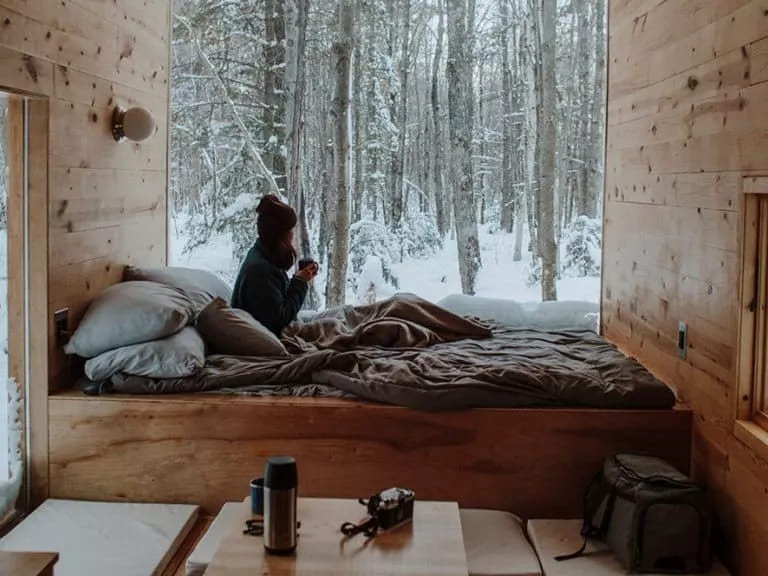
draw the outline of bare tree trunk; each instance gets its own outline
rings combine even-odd
[[[333,224],[333,246],[329,264],[329,272],[327,292],[327,305],[331,307],[345,304],[347,271],[349,247],[349,203],[351,174],[349,165],[350,149],[350,97],[351,63],[354,41],[353,11],[352,0],[339,0],[339,36],[333,47],[336,76],[336,87],[332,111],[334,131],[334,181],[336,213]]]
[[[404,165],[407,124],[408,86],[408,76],[410,65],[409,43],[410,39],[410,16],[411,0],[400,0],[400,24],[399,28],[401,45],[400,50],[399,77],[399,100],[397,110],[398,144],[393,159],[393,177],[391,197],[392,201],[392,228],[396,230],[401,227],[404,207],[403,197],[404,181]]]
[[[285,143],[286,109],[286,99],[283,95],[286,59],[285,44],[285,24],[283,0],[265,0],[264,13],[265,39],[264,53],[265,61],[264,84],[264,100],[263,129],[265,162],[274,175],[275,180],[281,189],[285,188],[286,164],[282,149]]]
[[[290,203],[298,208],[299,214],[304,213],[305,220],[299,228],[299,237],[296,242],[298,246],[303,246],[305,241],[304,237],[307,226],[301,191],[302,181],[302,171],[301,152],[305,90],[305,62],[307,15],[309,0],[286,0],[286,18],[288,22],[286,37],[287,46],[286,86],[289,96],[287,115],[289,132],[287,149],[288,153],[287,195]]]
[[[433,177],[436,223],[440,235],[444,236],[448,229],[448,219],[446,215],[446,197],[444,173],[441,109],[440,104],[438,74],[442,55],[444,32],[444,13],[442,0],[438,0],[437,4],[439,15],[436,45],[432,68],[430,97],[431,101],[433,132],[432,152],[433,162]]]
[[[588,152],[587,163],[587,190],[586,215],[591,218],[596,218],[599,212],[599,205],[602,200],[603,184],[603,169],[605,144],[604,140],[605,70],[606,65],[605,22],[606,0],[594,0],[595,18],[595,75],[594,90],[592,96],[590,147]]]
[[[396,85],[393,81],[387,82],[390,77],[386,72],[394,73],[393,67],[397,59],[396,54],[396,46],[398,35],[397,0],[386,0],[388,29],[387,40],[387,65],[388,69],[385,73],[385,80],[382,84],[388,88],[388,97],[389,117],[391,122],[396,122],[398,109]],[[383,200],[383,219],[386,226],[393,222],[396,203],[393,194],[395,187],[395,169],[398,154],[397,145],[391,143],[391,138],[387,138],[388,142],[389,159],[387,167],[386,180],[386,196]]]
[[[539,158],[540,172],[540,222],[539,239],[542,262],[542,301],[557,300],[556,282],[557,270],[556,245],[554,235],[554,201],[557,140],[556,91],[556,0],[542,0],[541,23],[541,54],[542,82],[540,88],[542,93],[541,104],[542,131],[540,135]]]
[[[512,81],[509,60],[509,45],[508,32],[510,25],[508,0],[499,0],[500,22],[500,39],[502,55],[502,112],[503,116],[502,123],[502,157],[501,200],[502,204],[501,215],[501,227],[503,231],[512,232],[514,224],[515,196],[512,179]]]
[[[523,193],[516,201],[516,211],[515,218],[516,222],[515,233],[515,238],[513,254],[513,261],[518,262],[522,260],[523,225],[524,221],[525,197]]]
[[[360,33],[360,40],[366,39],[367,44],[365,69],[370,72],[367,81],[365,102],[367,107],[366,138],[366,153],[367,167],[366,171],[367,191],[367,205],[370,216],[374,221],[378,220],[378,205],[383,202],[386,188],[384,175],[381,171],[382,157],[383,135],[381,127],[381,115],[384,104],[381,92],[379,75],[374,72],[378,69],[376,51],[375,22],[365,34]]]
[[[362,214],[363,192],[363,149],[362,134],[363,114],[362,91],[362,55],[361,42],[356,42],[354,48],[352,105],[354,113],[354,189],[352,206],[353,210],[353,222],[360,221]],[[356,24],[359,30],[361,23],[361,6],[362,0],[355,0],[355,14]]]
[[[522,81],[521,93],[522,109],[524,113],[522,120],[523,132],[521,136],[523,152],[522,157],[524,176],[524,187],[521,194],[521,202],[525,202],[525,210],[526,220],[518,218],[518,225],[521,229],[526,222],[529,229],[529,250],[533,258],[538,259],[537,214],[534,192],[538,187],[536,166],[537,158],[537,143],[538,110],[536,85],[539,67],[536,63],[538,58],[538,43],[536,39],[538,27],[533,17],[523,17],[519,49]],[[515,5],[516,16],[518,7],[516,0]],[[538,14],[537,7],[533,14]]]
[[[575,155],[583,162],[579,164],[577,183],[576,215],[585,215],[589,212],[588,201],[589,192],[588,187],[588,177],[586,163],[588,152],[587,144],[590,136],[590,124],[588,116],[591,110],[590,61],[591,56],[589,37],[591,33],[589,10],[589,2],[580,2],[576,13],[578,33],[576,73],[578,84],[580,88],[580,108],[576,113],[578,120],[576,131],[576,146]]]
[[[479,82],[478,105],[480,132],[479,138],[480,142],[479,156],[480,160],[479,165],[479,184],[478,197],[480,220],[480,224],[484,225],[486,221],[485,217],[486,211],[486,145],[485,122],[485,79],[484,60],[481,60],[479,67]]]
[[[451,167],[454,196],[454,217],[456,226],[459,266],[462,289],[465,294],[474,294],[477,274],[481,266],[481,260],[478,237],[476,212],[473,194],[472,140],[472,117],[470,97],[472,68],[467,51],[467,9],[466,0],[448,0],[448,52],[447,71],[449,114],[449,136],[451,148]]]

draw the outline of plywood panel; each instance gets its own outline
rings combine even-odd
[[[752,62],[752,66],[751,81],[756,84],[768,80],[768,37],[755,43],[751,46]]]
[[[51,103],[54,116],[51,125],[51,159],[54,166],[63,167],[128,169],[137,171],[148,170],[160,171],[165,169],[166,159],[166,141],[156,135],[148,143],[115,142],[111,135],[111,108],[98,108],[54,98]],[[161,135],[166,129],[166,118],[162,116],[157,119]]]
[[[36,170],[33,175],[49,181],[34,184],[47,199],[34,204],[41,211],[32,216],[36,242],[29,253],[46,265],[29,279],[41,301],[34,306],[34,322],[45,327],[44,338],[30,342],[34,368],[31,373],[35,415],[47,417],[47,390],[68,384],[70,364],[53,342],[52,311],[69,307],[71,328],[79,320],[89,301],[105,288],[121,279],[125,263],[155,265],[165,263],[166,235],[165,209],[168,129],[168,67],[170,43],[170,0],[0,0],[0,87],[49,97],[49,114],[44,121],[46,158],[50,171]],[[113,106],[141,105],[150,109],[157,119],[158,133],[146,144],[117,144],[112,139],[109,126]],[[33,445],[33,486],[43,496],[47,495],[47,431],[33,425],[31,432],[39,451]]]
[[[0,88],[12,88],[16,91],[20,91],[38,94],[49,95],[53,93],[53,63],[29,56],[16,51],[0,47]]]
[[[106,79],[111,80],[146,91],[162,95],[168,89],[168,28],[162,33],[145,30],[132,21],[112,22],[99,13],[84,9],[74,2],[57,2],[52,6],[46,2],[44,7],[38,0],[18,6],[18,2],[13,3],[16,10],[7,6],[12,3],[5,0],[0,3],[0,45],[30,55],[51,61],[59,65],[73,68]],[[162,16],[158,22],[168,22],[168,16]],[[101,12],[110,4],[103,1]],[[137,53],[134,49],[138,43],[142,47]],[[164,9],[168,10],[167,0]]]
[[[67,498],[199,503],[208,513],[217,510],[224,501],[240,501],[247,493],[249,479],[258,475],[267,456],[287,452],[298,458],[301,496],[356,498],[380,490],[382,486],[401,485],[414,489],[421,499],[456,500],[465,506],[508,509],[524,516],[539,515],[577,517],[582,514],[583,491],[604,456],[627,450],[660,454],[686,469],[689,455],[690,412],[677,410],[654,411],[562,409],[528,410],[482,409],[438,414],[415,411],[400,407],[331,399],[277,399],[203,395],[163,397],[89,397],[74,393],[50,397],[52,495]]]
[[[739,303],[740,232],[743,191],[760,191],[768,171],[768,81],[768,3],[754,0],[685,0],[655,4],[611,0],[611,46],[606,197],[605,207],[602,327],[606,335],[672,385],[695,411],[692,470],[711,489],[724,530],[726,555],[737,574],[750,575],[768,572],[768,527],[765,523],[768,463],[733,435],[738,399],[736,385]],[[677,348],[677,322],[688,323],[687,358],[680,358]],[[629,20],[623,13],[642,4],[648,9]]]
[[[53,169],[52,194],[55,199],[49,206],[51,231],[52,235],[119,226],[124,221],[149,212],[164,212],[165,173],[161,171],[142,171],[115,169],[99,169],[56,167]]]
[[[725,92],[750,85],[750,50],[742,47],[724,54],[695,68],[680,73],[664,81],[640,88],[622,95],[612,93],[608,106],[608,122],[612,125],[671,110],[687,110],[694,101],[711,97],[719,92]]]

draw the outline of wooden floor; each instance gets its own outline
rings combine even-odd
[[[685,407],[672,410],[486,409],[444,413],[417,412],[406,408],[335,399],[295,398],[253,398],[215,395],[133,396],[89,397],[73,392],[49,397],[50,447],[50,496],[60,498],[193,503],[214,514],[225,501],[238,501],[247,495],[249,479],[260,476],[267,456],[286,453],[298,458],[301,496],[363,497],[395,484],[414,489],[421,499],[455,500],[463,506],[509,510],[526,517],[580,517],[584,490],[605,457],[623,451],[655,454],[688,471],[690,458],[691,414]]]

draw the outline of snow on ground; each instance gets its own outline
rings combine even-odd
[[[207,270],[216,274],[232,285],[235,279],[239,263],[234,263],[232,255],[232,243],[230,234],[224,233],[212,236],[206,244],[198,247],[191,252],[183,253],[188,238],[184,233],[182,222],[170,222],[171,230],[169,252],[169,264],[173,266],[181,266]]]
[[[8,329],[7,298],[7,257],[6,244],[7,237],[5,229],[0,229],[0,482],[8,479],[9,468],[8,461],[8,425],[7,404],[8,394],[7,390],[8,368]]]
[[[487,225],[480,228],[481,255],[483,266],[477,278],[476,295],[491,298],[509,299],[521,302],[541,302],[541,289],[539,285],[529,287],[527,283],[530,258],[526,242],[523,248],[523,259],[518,262],[513,262],[514,235],[499,232],[493,233]],[[442,250],[428,259],[408,260],[392,266],[400,280],[400,291],[412,292],[428,300],[435,302],[451,294],[462,293],[458,266],[456,241],[448,239]],[[600,294],[600,278],[564,278],[557,282],[558,299],[598,302]]]
[[[527,242],[523,248],[523,261],[513,262],[514,235],[494,231],[489,225],[480,228],[480,242],[483,267],[478,276],[476,290],[476,296],[514,300],[520,302],[541,302],[541,290],[539,285],[529,287],[527,283],[530,254],[527,250]],[[462,293],[457,260],[456,240],[447,238],[442,250],[425,259],[409,259],[393,265],[393,269],[399,280],[399,291],[414,293],[428,300],[436,302],[448,295]],[[171,265],[202,268],[217,273],[232,284],[240,262],[233,262],[230,238],[228,234],[215,235],[205,246],[198,247],[190,253],[184,254],[183,249],[186,242],[182,226],[172,225],[170,260]],[[600,278],[562,278],[557,283],[559,300],[598,302],[600,297]],[[349,286],[347,302],[354,303],[359,300],[354,288]],[[325,279],[322,271],[317,283],[318,293],[323,294]],[[383,289],[381,297],[389,296],[389,291]],[[373,273],[369,268],[364,276],[368,278]]]

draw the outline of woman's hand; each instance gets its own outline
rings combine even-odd
[[[319,266],[316,262],[312,262],[312,263],[301,269],[296,272],[294,276],[307,283],[310,283],[317,275],[319,271]]]

